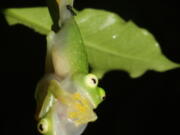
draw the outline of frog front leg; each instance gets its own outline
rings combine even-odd
[[[56,101],[57,100],[56,98],[60,96],[60,92],[59,94],[56,89],[59,89],[58,81],[57,80],[55,76],[56,75],[50,74],[46,75],[45,75],[42,80],[40,80],[36,88],[35,94],[35,98],[37,102],[37,108],[36,115],[36,119],[40,119],[41,118],[49,111],[52,106]]]

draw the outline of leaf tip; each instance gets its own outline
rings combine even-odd
[[[159,72],[163,72],[173,69],[180,68],[180,64],[173,62],[170,61],[167,65],[161,65],[157,67],[156,68],[157,71]]]

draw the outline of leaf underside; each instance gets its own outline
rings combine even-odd
[[[100,77],[102,77],[105,72],[112,70],[123,70],[128,72],[131,77],[138,77],[144,74],[148,70],[153,70],[161,72],[175,68],[179,67],[180,65],[173,62],[167,59],[162,53],[160,49],[159,45],[151,33],[146,30],[139,27],[131,21],[127,22],[114,13],[109,12],[104,10],[90,9],[84,9],[77,14],[76,19],[77,23],[79,27],[87,50],[88,58],[89,63],[92,68],[94,73]],[[4,13],[9,24],[12,25],[19,23],[27,26],[42,34],[46,35],[51,31],[51,27],[52,23],[47,7],[39,7],[37,8],[8,9]]]
[[[28,27],[33,29],[37,32],[44,35],[48,34],[51,30],[52,21],[50,17],[50,15],[47,8],[43,7],[34,7],[30,8],[16,8],[6,9],[4,12],[6,19],[9,25],[22,24]]]

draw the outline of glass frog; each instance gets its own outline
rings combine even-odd
[[[37,103],[37,107],[36,118],[38,122],[38,130],[41,134],[48,135],[80,135],[84,130],[89,122],[95,121],[97,117],[93,110],[102,102],[105,95],[104,90],[98,86],[98,78],[93,74],[89,73],[88,68],[87,56],[81,36],[81,34],[78,28],[74,19],[73,7],[73,0],[48,0],[48,2],[57,7],[59,15],[54,16],[54,10],[52,13],[52,7],[50,7],[50,13],[53,19],[54,25],[57,29],[51,32],[47,38],[48,43],[47,44],[46,69],[46,73],[42,80],[40,80],[37,86],[35,96]],[[58,23],[55,21],[59,20]]]
[[[105,94],[103,89],[97,86],[98,82],[96,77],[92,74],[85,75],[83,74],[72,77],[74,78],[68,77],[62,80],[56,75],[52,74],[48,74],[40,81],[37,87],[36,93],[37,107],[37,112],[36,117],[39,122],[38,125],[38,129],[42,134],[53,135],[78,135],[82,133],[86,126],[88,122],[95,121],[97,118],[96,114],[92,111],[98,106],[98,104],[102,101]]]

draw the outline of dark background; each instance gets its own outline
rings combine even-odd
[[[89,126],[83,135],[132,135],[163,134],[167,133],[172,134],[180,134],[179,125],[180,127],[180,113],[179,109],[180,105],[180,85],[179,81],[180,69],[176,69],[164,73],[160,73],[149,71],[141,77],[137,79],[131,79],[126,72],[118,71],[114,71],[107,73],[101,82],[101,86],[106,89],[107,94],[107,98],[98,108],[97,113],[99,117],[98,121],[89,125]],[[38,34],[32,30],[23,26],[19,25],[11,27],[8,26],[2,14],[0,14],[0,87],[0,123],[2,124],[0,127],[0,134],[5,135],[11,135],[15,134],[22,135],[37,135],[34,117],[35,107],[34,92],[37,81],[41,78],[43,74],[46,45],[45,37]],[[173,0],[169,1],[159,0],[112,0],[108,1],[102,0],[75,0],[75,7],[78,9],[82,9],[86,7],[91,7],[109,10],[117,13],[126,20],[132,20],[140,26],[146,28],[155,35],[162,48],[163,53],[170,59],[176,62],[180,63],[180,42],[179,38],[180,34],[179,17],[179,6],[178,1]],[[2,0],[0,3],[0,8],[32,6],[44,6],[45,4],[44,0]]]

